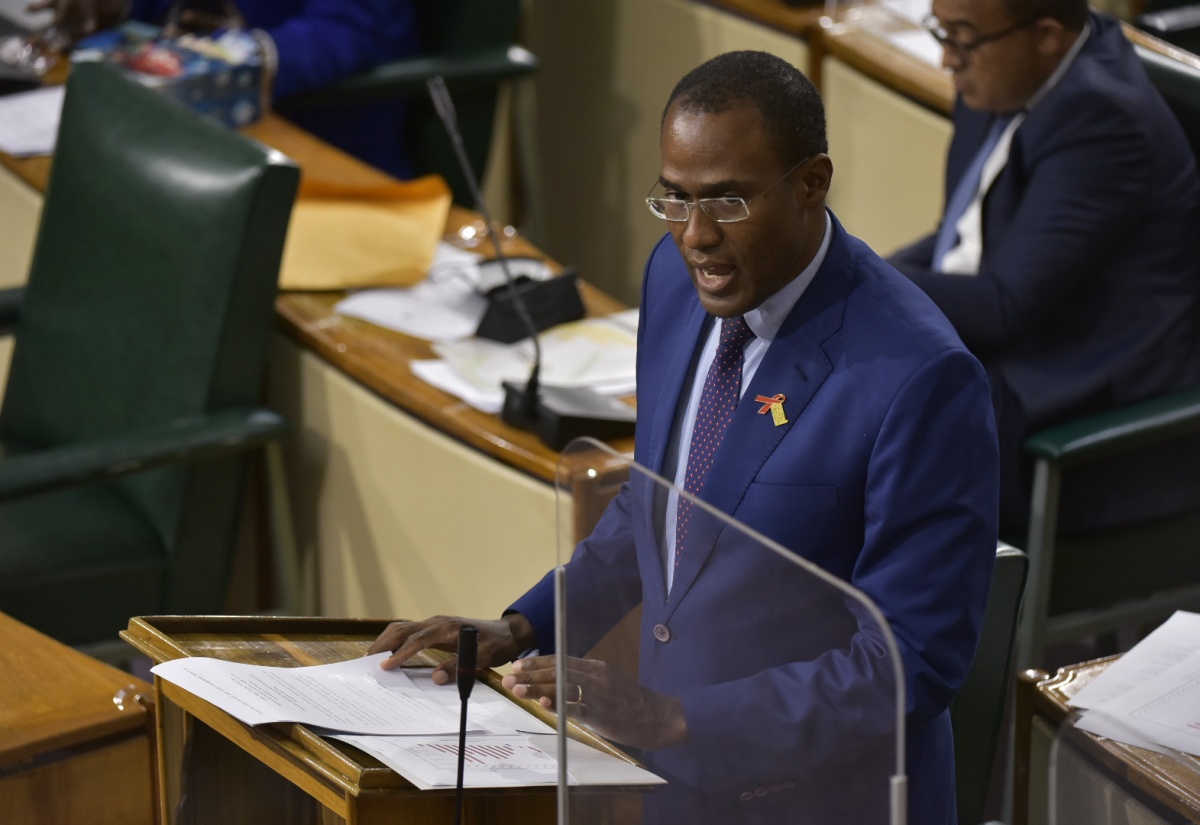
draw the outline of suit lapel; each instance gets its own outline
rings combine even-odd
[[[754,376],[733,417],[704,485],[703,499],[725,513],[734,513],[758,472],[791,429],[803,425],[803,412],[833,368],[822,343],[841,328],[850,284],[850,246],[840,225],[834,218],[832,243],[822,266],[781,327]],[[690,545],[676,572],[667,606],[668,616],[687,593],[713,550],[718,533],[713,532],[707,545]],[[776,427],[771,413],[759,414],[764,404],[755,401],[756,396],[772,397],[784,394],[783,410],[788,423]]]

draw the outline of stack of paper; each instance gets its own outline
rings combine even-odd
[[[1169,749],[1200,755],[1200,615],[1179,610],[1165,623],[1107,668],[1071,700],[1072,706],[1086,711],[1076,727],[1110,739],[1158,751]]]
[[[529,339],[509,345],[472,337],[487,307],[482,293],[504,283],[504,274],[494,261],[481,262],[480,256],[442,242],[427,278],[410,288],[362,290],[335,304],[334,311],[434,342],[438,359],[412,363],[413,372],[421,379],[485,412],[498,413],[503,405],[503,381],[527,382],[534,359],[534,349]],[[540,334],[541,358],[540,382],[546,386],[585,388],[610,396],[631,395],[636,389],[636,359],[637,309],[560,325]],[[533,259],[510,259],[512,276],[546,279],[554,274],[544,263]]]
[[[351,744],[374,756],[422,789],[456,786],[460,702],[456,685],[436,686],[428,669],[382,670],[380,664],[386,653],[334,664],[295,668],[264,667],[201,657],[176,659],[153,667],[153,674],[190,692],[250,725],[278,722],[298,722],[315,728],[323,735]],[[464,778],[465,787],[553,785],[557,782],[556,731],[489,686],[477,683],[468,704]],[[573,784],[618,785],[657,784],[663,780],[636,766],[576,742],[568,750],[569,777]]]
[[[0,150],[15,157],[51,154],[55,146],[65,91],[64,86],[55,86],[0,97]]]

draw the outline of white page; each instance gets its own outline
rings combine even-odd
[[[590,387],[619,380],[632,380],[636,372],[636,333],[630,331],[628,312],[622,313],[613,319],[594,318],[558,325],[539,336],[542,352],[541,382],[546,385],[564,387]],[[459,375],[476,387],[498,387],[503,380],[522,381],[528,378],[533,358],[533,348],[528,339],[510,344],[474,338],[450,344],[435,345],[434,351],[452,366]]]
[[[497,261],[482,261],[480,255],[440,241],[427,277],[412,287],[357,290],[333,306],[336,313],[365,320],[380,326],[434,342],[451,342],[468,338],[474,334],[487,308],[487,300],[483,293],[506,282],[504,274]],[[528,258],[513,258],[508,263],[514,278],[525,277],[543,281],[554,274],[545,262]]]
[[[422,735],[458,732],[458,715],[432,699],[401,668],[385,672],[378,664],[390,654],[384,653],[328,665],[292,668],[258,666],[201,657],[183,658],[156,665],[150,672],[214,704],[245,723],[296,722],[329,729],[361,733],[404,735]]]
[[[53,86],[0,97],[0,149],[15,157],[51,154],[54,149],[65,91],[64,86]]]
[[[894,46],[924,63],[940,68],[942,63],[942,47],[930,34],[922,29],[913,29],[895,32],[890,32],[884,35],[885,39]]]
[[[1110,732],[1102,734],[1119,741],[1131,741],[1122,735],[1121,727],[1130,729],[1135,736],[1188,753],[1200,754],[1200,655],[1191,655],[1176,665],[1102,703],[1097,703],[1087,715],[1090,728],[1098,723],[1109,723]],[[1142,745],[1136,740],[1130,744]]]
[[[506,695],[495,690],[483,682],[475,682],[468,703],[468,728],[495,735],[528,734],[554,734],[554,729],[523,708]],[[461,703],[456,684],[436,685],[432,680],[432,668],[408,668],[406,673],[414,685],[421,690],[429,701],[439,704],[457,717],[460,713]]]
[[[463,787],[475,788],[529,786],[553,786],[557,780],[557,741],[554,734],[535,736],[493,736],[474,734],[467,736]],[[403,737],[339,735],[332,738],[349,743],[371,754],[423,790],[457,786],[458,736],[434,737]],[[662,784],[663,780],[648,771],[571,739],[568,743],[569,784],[616,786]]]
[[[1200,650],[1200,614],[1177,610],[1169,619],[1107,668],[1069,701],[1072,706],[1078,708],[1089,708],[1101,705],[1144,682],[1156,679],[1159,675]]]

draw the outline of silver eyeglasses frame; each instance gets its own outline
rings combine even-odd
[[[693,207],[699,207],[709,218],[718,223],[733,223],[743,221],[750,217],[749,205],[760,198],[798,169],[813,156],[809,156],[797,163],[772,183],[756,195],[749,199],[738,196],[727,196],[689,200],[662,197],[658,198],[647,196],[645,201],[651,213],[656,217],[671,222],[685,222],[690,219]],[[650,192],[662,182],[656,181]]]

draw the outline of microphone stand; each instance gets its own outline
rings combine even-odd
[[[444,80],[440,75],[427,79],[427,85],[434,108],[449,134],[454,151],[476,205],[483,217],[495,250],[496,257],[504,274],[508,293],[522,325],[532,341],[534,356],[530,375],[515,412],[519,413],[526,423],[525,428],[532,429],[537,420],[537,404],[539,393],[539,379],[542,354],[537,328],[525,303],[518,294],[516,281],[512,274],[508,259],[495,232],[495,226],[468,158],[456,118],[455,109]],[[510,406],[506,397],[505,410]]]
[[[540,381],[542,350],[536,325],[525,298],[512,275],[509,263],[494,232],[494,226],[468,158],[456,120],[455,111],[443,78],[436,76],[426,81],[432,102],[449,135],[462,172],[487,226],[506,280],[508,296],[526,333],[532,340],[534,358],[529,378],[524,387],[515,382],[504,382],[505,395],[501,415],[503,422],[518,428],[536,431],[543,442],[552,449],[560,450],[575,437],[617,438],[632,435],[636,416],[632,408],[616,400],[582,388],[542,387]],[[576,283],[569,283],[569,298],[579,308],[576,315],[573,310],[564,318],[561,309],[539,315],[548,321],[542,326],[583,317],[583,308]],[[555,281],[562,281],[565,275],[543,283],[540,289],[556,287]]]
[[[457,761],[456,804],[455,825],[461,825],[463,809],[466,741],[468,700],[476,678],[477,628],[471,625],[463,625],[459,631],[457,658],[457,686],[460,698],[460,719]]]

